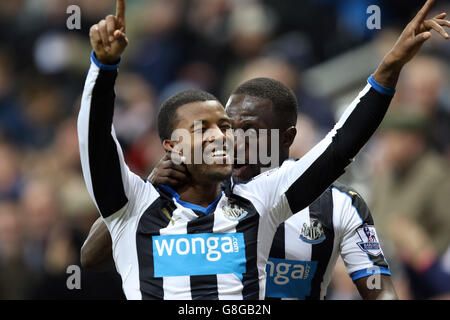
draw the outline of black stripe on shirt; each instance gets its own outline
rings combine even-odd
[[[373,134],[381,122],[388,108],[392,97],[381,94],[371,87],[366,94],[362,96],[358,104],[341,127],[332,138],[332,142],[320,156],[314,162],[289,188],[285,194],[292,212],[298,212],[309,205],[313,201],[319,197],[321,193],[337,179],[341,175],[345,172],[345,168],[350,164],[352,160]]]
[[[306,297],[306,300],[315,300],[320,299],[321,287],[324,275],[327,269],[333,251],[335,232],[334,234],[333,217],[333,204],[332,193],[329,188],[323,195],[309,206],[310,218],[318,219],[322,224],[323,230],[325,234],[325,240],[317,244],[312,244],[311,251],[311,261],[317,261],[316,271],[311,283],[311,291],[310,295]]]
[[[334,182],[332,186],[333,187],[344,193],[351,198],[352,202],[352,204],[356,209],[363,223],[366,223],[370,225],[373,225],[374,223],[370,210],[365,202],[355,189],[338,182]]]
[[[284,222],[279,225],[279,226],[275,234],[272,244],[269,256],[273,258],[281,259],[285,259],[286,258],[285,249],[285,224]]]
[[[93,89],[90,109],[89,122],[88,143],[89,165],[90,172],[94,196],[100,212],[105,218],[113,214],[125,206],[128,200],[125,194],[120,167],[120,163],[117,148],[114,140],[111,134],[114,109],[114,102],[115,98],[114,85],[117,75],[117,70],[100,70]]]
[[[285,232],[285,222],[281,223],[276,232],[273,241],[270,252],[269,257],[273,258],[282,259],[286,259]],[[265,300],[281,300],[281,298],[277,298],[265,296]]]
[[[195,276],[190,276],[191,295],[193,300],[218,300],[218,294],[217,275],[197,275]],[[195,219],[188,222],[187,227],[187,234],[204,233],[213,233],[214,221],[214,216],[213,212],[207,215],[200,212],[196,212],[199,217]]]
[[[142,299],[149,300],[164,299],[163,278],[154,276],[153,240],[153,236],[160,236],[160,230],[167,227],[171,221],[163,212],[168,212],[171,217],[175,207],[172,200],[164,196],[163,192],[160,192],[161,196],[148,207],[142,216],[139,222],[136,234],[136,240],[139,269],[140,290],[142,295]]]
[[[259,217],[260,217],[256,209],[250,201],[244,198],[234,194],[232,194],[229,199],[248,212],[247,215],[239,221],[236,227],[236,232],[243,233],[245,245],[246,265],[246,273],[244,274],[242,279],[243,287],[242,295],[244,300],[259,300],[259,274],[257,266],[257,253]]]

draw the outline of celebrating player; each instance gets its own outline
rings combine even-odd
[[[188,159],[186,168],[191,177],[189,183],[174,190],[163,185],[156,186],[144,181],[130,171],[126,165],[112,125],[114,106],[114,85],[121,56],[128,42],[125,33],[125,0],[118,0],[116,16],[110,16],[91,28],[92,60],[84,90],[78,122],[79,141],[83,174],[90,194],[111,234],[113,245],[113,254],[117,269],[122,278],[125,295],[130,299],[260,299],[265,295],[265,269],[271,241],[279,224],[311,203],[340,175],[377,128],[389,106],[399,74],[404,64],[412,58],[431,34],[427,31],[443,23],[440,18],[424,20],[433,1],[429,0],[404,31],[397,42],[368,81],[369,83],[347,109],[332,131],[301,160],[284,162],[281,167],[267,174],[263,174],[245,184],[229,184],[222,192],[220,182],[231,175],[231,166],[227,160],[229,153],[215,151],[208,155],[213,164],[196,164]],[[195,135],[201,133],[201,147],[225,148],[231,122],[221,104],[210,94],[195,90],[180,93],[170,98],[162,105],[158,119],[159,131],[165,150],[193,150],[198,146],[185,139],[173,141],[169,133],[181,128]]]
[[[324,299],[337,258],[340,253],[363,299],[391,299],[396,298],[388,267],[375,234],[374,223],[369,210],[361,197],[353,190],[339,183],[335,183],[311,205],[293,216],[279,226],[274,238],[267,268],[266,298]],[[290,89],[276,80],[264,78],[257,78],[244,83],[235,90],[228,101],[226,111],[231,119],[233,128],[249,130],[278,130],[284,133],[284,143],[280,144],[278,157],[281,162],[288,161],[289,148],[295,137],[296,129],[288,125],[295,122],[297,101]],[[112,247],[111,238],[104,223],[100,219],[94,224],[82,249],[83,266],[99,270],[112,264]],[[167,154],[149,176],[153,184],[166,184],[175,187],[188,183],[189,177],[184,165],[175,165]],[[261,170],[261,161],[251,165],[247,154],[245,164],[233,166],[233,180],[238,183],[246,183],[255,177]],[[371,275],[379,274],[380,280],[379,288],[369,287],[367,283]],[[367,242],[374,242],[371,249],[365,247]]]

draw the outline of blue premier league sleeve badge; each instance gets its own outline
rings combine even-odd
[[[357,243],[361,250],[373,256],[377,256],[381,254],[382,253],[381,249],[376,233],[375,226],[371,225],[364,224],[364,225],[356,230],[357,233],[361,240],[362,241]]]

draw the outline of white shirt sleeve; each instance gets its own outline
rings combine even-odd
[[[374,274],[385,274],[390,275],[389,267],[384,257],[374,224],[370,211],[362,198],[353,189],[332,187],[333,196],[335,221],[339,224],[334,227],[339,232],[340,242],[340,248],[341,256],[347,269],[348,275],[354,280]]]
[[[86,80],[77,124],[81,162],[84,179],[89,193],[110,231],[113,238],[120,233],[126,223],[131,217],[143,212],[159,195],[150,182],[146,182],[138,176],[129,170],[125,162],[123,153],[116,136],[112,122],[114,111],[114,102],[115,98],[114,85],[117,74],[117,66],[101,65],[92,53],[90,68]]]

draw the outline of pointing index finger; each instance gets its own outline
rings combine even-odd
[[[428,0],[420,10],[417,14],[413,21],[417,23],[421,23],[425,18],[430,10],[430,9],[434,2],[434,0]]]
[[[126,1],[124,0],[117,0],[116,5],[116,17],[120,26],[120,27],[125,28],[125,17]]]

